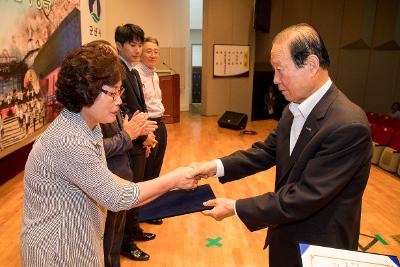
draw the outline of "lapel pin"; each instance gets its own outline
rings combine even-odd
[[[311,132],[312,129],[309,127],[305,127],[306,130],[310,132]]]

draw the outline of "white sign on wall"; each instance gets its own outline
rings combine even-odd
[[[214,77],[249,77],[249,45],[221,45],[215,44],[214,47],[214,72],[213,70]]]
[[[105,19],[105,0],[80,0],[81,22],[81,29],[82,45],[92,41],[100,39],[105,39],[105,32],[106,28]]]

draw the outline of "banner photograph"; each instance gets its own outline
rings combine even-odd
[[[80,1],[76,0],[65,1],[61,0],[16,0],[12,1],[4,1],[0,4],[3,18],[0,27],[0,124],[1,128],[0,143],[0,159],[35,139],[37,135],[44,130],[46,125],[54,119],[60,109],[55,100],[55,86],[58,70],[58,66],[65,54],[82,44]],[[84,1],[88,10],[93,6],[92,13],[99,14],[95,1]],[[90,14],[86,15],[91,18]]]

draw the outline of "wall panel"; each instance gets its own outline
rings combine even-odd
[[[372,50],[366,87],[365,98],[365,102],[364,106],[366,110],[370,110],[385,114],[390,113],[390,107],[395,98],[396,92],[395,94],[398,70],[400,59],[400,52],[394,53],[391,51],[378,51]]]
[[[341,50],[339,54],[339,58],[340,64],[338,70],[338,76],[336,81],[334,80],[337,85],[347,96],[351,100],[361,106],[364,106],[365,98],[365,87],[366,89],[368,71],[370,58],[370,50]]]
[[[203,5],[204,14],[203,21],[203,49],[202,92],[202,113],[205,115],[221,115],[227,110],[245,113],[250,115],[251,111],[252,91],[252,80],[254,60],[254,31],[252,26],[253,20],[252,14],[253,6],[253,0],[204,0]],[[250,45],[250,77],[232,78],[213,78],[213,44],[241,44]]]
[[[373,35],[373,44],[372,44],[375,49],[386,50],[400,50],[400,0],[379,0],[377,6],[375,20],[374,30]]]
[[[327,48],[329,52],[330,60],[331,64],[329,70],[330,75],[333,80],[335,80],[337,76],[338,61],[339,55],[339,50],[340,40],[342,29],[342,17],[344,5],[344,0],[327,0],[325,1],[313,0],[311,8],[311,23],[318,31],[322,37]]]
[[[310,22],[311,14],[311,0],[285,0],[283,1],[282,26],[285,28],[291,25],[303,22],[309,23]]]
[[[367,49],[372,47],[372,40],[374,20],[375,16],[376,4],[376,0],[346,0],[345,2],[342,25],[342,33],[341,44],[342,48],[355,49]]]

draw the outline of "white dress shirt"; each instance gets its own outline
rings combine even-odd
[[[332,82],[330,78],[329,78],[322,87],[315,92],[301,103],[293,103],[293,102],[289,104],[289,109],[292,113],[294,117],[291,128],[290,137],[290,149],[289,153],[291,154],[294,148],[298,138],[301,132],[305,122],[311,112],[315,106],[325,94],[331,86]]]
[[[144,97],[148,112],[150,118],[158,118],[163,116],[164,112],[164,107],[162,103],[162,95],[161,90],[159,84],[159,78],[157,74],[154,69],[151,69],[142,63],[139,63],[134,67],[139,73],[143,87]]]

